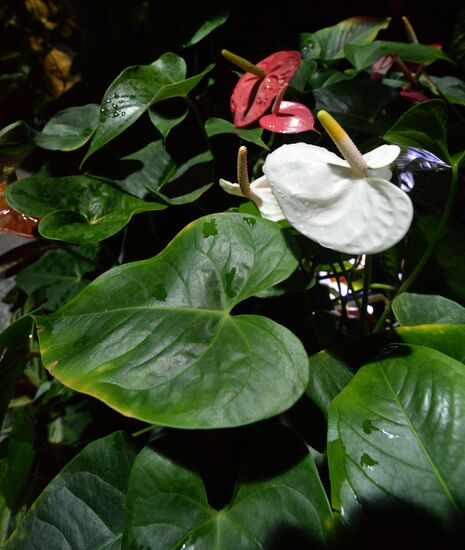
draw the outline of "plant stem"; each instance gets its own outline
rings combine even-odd
[[[458,179],[458,162],[451,162],[451,170],[452,170],[450,187],[443,213],[436,230],[425,251],[416,266],[399,288],[385,309],[377,323],[373,331],[375,333],[379,332],[390,313],[392,308],[392,303],[395,298],[408,290],[415,281],[423,269],[433,253],[435,248],[442,238],[451,212]]]
[[[207,145],[207,149],[211,151],[212,148],[210,143],[210,139],[206,131],[203,121],[197,108],[195,104],[188,95],[185,99],[189,107],[192,111],[197,122],[201,130],[203,136]]]
[[[362,304],[360,314],[360,322],[362,337],[368,334],[367,310],[368,304],[370,287],[372,272],[372,256],[367,254],[365,258],[364,274],[363,285]]]

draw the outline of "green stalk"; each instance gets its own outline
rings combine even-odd
[[[360,323],[362,335],[363,337],[369,333],[368,327],[367,316],[367,310],[369,298],[370,285],[371,281],[372,271],[372,256],[367,254],[365,258],[364,277],[363,282],[363,286],[362,303],[360,315]]]
[[[413,270],[399,288],[385,309],[382,315],[376,325],[373,332],[375,333],[379,332],[390,313],[392,308],[392,303],[395,298],[404,292],[406,292],[415,281],[423,269],[433,253],[437,245],[443,237],[446,226],[451,212],[456,190],[458,179],[458,171],[459,161],[453,161],[451,164],[451,183],[445,207],[436,231],[421,258]]]

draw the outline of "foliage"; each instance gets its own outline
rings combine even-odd
[[[404,520],[420,536],[425,530],[442,543],[464,535],[460,520],[465,510],[465,293],[463,286],[465,83],[463,79],[463,13],[455,28],[451,49],[420,43],[407,20],[404,41],[392,31],[393,18],[353,17],[294,36],[288,44],[274,44],[270,32],[266,59],[281,61],[245,81],[253,84],[229,102],[239,75],[221,56],[221,33],[236,35],[234,3],[195,0],[181,13],[175,3],[115,3],[127,25],[123,45],[117,32],[99,50],[77,6],[27,1],[17,9],[8,1],[2,9],[7,36],[16,36],[21,22],[33,50],[29,52],[22,36],[16,56],[2,60],[5,75],[0,90],[5,105],[22,94],[33,98],[34,108],[21,110],[0,131],[0,151],[5,165],[0,229],[35,239],[0,256],[1,274],[12,283],[6,298],[10,320],[0,334],[0,546],[7,548],[228,548],[356,548],[377,524],[388,523],[399,538]],[[243,122],[264,96],[268,102],[251,123]],[[38,60],[47,92],[33,85]],[[120,30],[114,11],[100,29]],[[273,124],[285,115],[286,97],[293,109],[287,124]],[[62,81],[47,68],[53,57],[62,74]],[[240,124],[234,123],[234,112],[242,98]],[[347,144],[349,133],[364,155]],[[400,201],[410,214],[399,217]],[[78,48],[76,32],[86,38]],[[258,122],[271,116],[273,125]]]

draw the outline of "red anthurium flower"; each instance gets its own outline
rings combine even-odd
[[[420,91],[412,90],[401,90],[399,93],[401,97],[402,97],[408,100],[416,102],[421,102],[428,101],[430,98],[421,92]]]
[[[244,127],[258,120],[269,108],[283,86],[293,77],[300,65],[302,55],[297,51],[280,51],[272,54],[255,65],[251,64],[223,49],[222,54],[229,60],[247,70],[238,82],[231,96],[230,105],[234,118],[234,126],[238,127]]]
[[[373,64],[371,70],[370,75],[373,80],[378,80],[382,79],[385,75],[389,73],[392,68],[395,61],[395,56],[392,54],[388,54],[390,55],[383,56],[377,59]]]
[[[316,131],[314,128],[314,118],[310,110],[304,105],[296,102],[282,101],[278,112],[266,115],[260,118],[259,123],[262,127],[272,132],[281,133],[297,133],[307,131]]]
[[[6,183],[1,181],[0,186],[0,232],[11,232],[23,237],[35,237],[35,229],[39,223],[38,219],[26,216],[12,209],[7,203],[5,199]]]
[[[310,110],[304,105],[296,102],[284,101],[282,99],[287,89],[288,85],[287,82],[281,89],[274,103],[271,113],[261,117],[259,123],[262,127],[272,132],[281,133],[298,133],[306,131],[317,131],[314,128],[314,118]]]

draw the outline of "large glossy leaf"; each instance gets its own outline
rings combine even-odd
[[[300,36],[300,44],[304,59],[320,59],[324,61],[330,61],[345,58],[344,47],[349,44],[368,44],[375,39],[379,31],[388,27],[390,22],[390,18],[380,19],[368,17],[353,17],[348,19],[344,20],[333,26],[321,29],[314,33],[302,33]]]
[[[36,303],[49,310],[53,311],[71,299],[89,283],[82,277],[87,273],[95,270],[95,260],[99,247],[81,247],[84,249],[68,249],[54,250],[43,256],[37,261],[20,272],[16,277],[16,285],[30,296],[34,294],[36,298]]]
[[[177,548],[208,549],[237,549],[274,548],[273,543],[280,539],[292,545],[292,535],[304,536],[309,548],[326,540],[332,522],[331,511],[313,460],[304,446],[286,431],[281,428],[258,436],[245,459],[245,465],[237,483],[232,501],[226,508],[218,511],[209,506],[204,485],[198,471],[189,464],[186,450],[158,442],[157,447],[144,449],[136,459],[129,481],[127,513],[123,543],[124,547],[166,550]]]
[[[149,422],[184,428],[210,428],[242,425],[274,415],[290,407],[304,391],[308,376],[307,357],[299,340],[285,328],[267,318],[251,315],[230,316],[232,308],[246,298],[288,277],[298,265],[279,227],[274,223],[248,215],[225,213],[202,218],[185,227],[162,253],[151,259],[114,268],[95,280],[79,295],[55,314],[38,318],[40,344],[45,365],[54,376],[71,388],[95,396],[122,413]]]
[[[41,148],[51,150],[71,151],[82,147],[90,138],[98,124],[99,118],[99,107],[96,103],[82,106],[69,108],[59,112],[50,119],[39,134],[34,139],[35,143]]]
[[[326,110],[335,116],[342,126],[364,132],[377,134],[386,130],[386,123],[377,120],[383,112],[397,97],[398,93],[376,81],[368,79],[363,80],[341,81],[329,86],[315,90],[314,94],[316,102],[315,111]]]
[[[453,301],[444,297],[437,295],[430,295],[411,293],[402,293],[392,301],[392,308],[398,322],[402,325],[409,325],[448,324],[465,324],[465,308]]]
[[[65,548],[82,549],[101,549],[116,550],[120,548],[125,507],[125,497],[130,470],[137,453],[131,442],[120,431],[90,444],[58,474],[42,493],[5,546],[9,550],[18,549],[46,548],[50,550],[61,550]]]
[[[429,64],[435,61],[440,60],[451,62],[450,58],[440,49],[431,46],[420,44],[398,42],[382,41],[375,41],[367,45],[362,45],[350,44],[345,46],[344,51],[347,58],[354,66],[356,69],[361,70],[369,68],[378,59],[383,56],[395,53],[404,61],[426,64]]]
[[[33,319],[29,316],[24,316],[7,327],[4,331],[0,333],[0,426],[14,390],[18,379],[21,375],[26,363],[29,358],[30,346],[30,336],[32,331]]]
[[[39,231],[42,236],[51,239],[63,240],[74,244],[91,244],[107,238],[116,233],[126,225],[134,214],[141,212],[159,210],[166,207],[158,202],[146,202],[126,194],[99,180],[86,176],[73,176],[56,178],[41,176],[31,176],[7,186],[7,201],[17,210],[27,215],[40,217]]]
[[[130,126],[148,109],[159,101],[175,97],[186,97],[189,93],[213,67],[213,64],[197,75],[186,79],[186,64],[182,58],[173,53],[166,53],[150,65],[142,65],[127,68],[118,76],[105,93],[101,106],[100,121],[84,161],[87,158]]]
[[[391,354],[363,367],[344,390],[335,398],[330,408],[328,456],[332,488],[333,506],[348,517],[356,504],[366,505],[378,501],[402,501],[425,509],[443,520],[452,520],[465,510],[464,474],[465,430],[465,365],[431,348],[408,345],[396,345],[391,350]]]
[[[448,120],[446,104],[442,100],[434,99],[433,100],[417,104],[408,110],[388,131],[383,137],[386,141],[405,147],[417,147],[421,149],[425,149],[442,159],[447,161],[449,157],[447,142],[447,120]]]
[[[463,363],[465,362],[465,324],[459,324],[453,325],[445,324],[436,324],[432,325],[421,325],[397,327],[395,330],[396,340],[407,344],[425,346],[441,352]]]
[[[263,128],[259,127],[255,128],[236,128],[232,122],[219,118],[212,117],[205,122],[205,129],[209,137],[224,134],[233,134],[245,141],[253,143],[264,149],[269,150],[268,146],[262,141]]]

